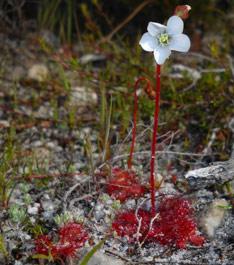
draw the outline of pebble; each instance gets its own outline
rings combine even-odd
[[[43,143],[39,140],[32,142],[31,145],[33,147],[39,147],[43,146]]]
[[[125,263],[121,260],[115,258],[111,256],[106,255],[106,254],[101,251],[97,251],[93,256],[88,263],[88,265],[108,265],[106,264],[115,265],[124,265]]]
[[[86,64],[92,62],[103,61],[107,58],[103,55],[97,54],[87,54],[83,55],[80,59],[80,63],[82,64]]]
[[[86,106],[90,105],[92,106],[96,106],[98,102],[98,98],[97,93],[93,91],[93,90],[86,87],[82,87],[76,86],[71,89],[70,104],[73,106]]]
[[[35,81],[42,82],[46,81],[48,77],[49,73],[47,66],[43,64],[36,64],[32,65],[30,69],[28,71],[28,78]]]
[[[0,120],[0,128],[9,128],[10,127],[10,123],[8,121],[4,120]]]
[[[28,211],[27,209],[28,214],[35,215],[37,215],[39,211],[40,204],[38,203],[34,203],[34,205],[32,206],[28,206]]]
[[[212,238],[215,236],[215,232],[217,228],[221,225],[225,215],[225,212],[228,211],[224,208],[229,205],[228,204],[227,200],[223,199],[215,199],[209,206],[209,207],[204,216],[201,220],[201,225],[203,229],[210,238]]]
[[[94,216],[97,221],[99,221],[105,217],[105,212],[103,210],[103,205],[99,204],[101,205],[96,205],[94,212]]]

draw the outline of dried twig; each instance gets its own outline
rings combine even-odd
[[[109,42],[115,34],[127,24],[146,6],[152,2],[154,1],[152,0],[145,0],[135,8],[131,14],[130,14],[118,25],[106,36],[102,38],[98,43]]]
[[[63,201],[63,209],[65,212],[67,208],[67,204],[68,198],[74,190],[78,187],[83,183],[87,182],[91,180],[91,177],[87,176],[86,178],[72,186],[73,187],[69,187],[71,188],[65,193]]]

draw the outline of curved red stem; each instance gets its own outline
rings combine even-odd
[[[160,106],[160,78],[161,66],[157,65],[155,69],[155,76],[156,80],[155,93],[154,100],[155,98],[154,124],[153,131],[151,147],[151,151],[150,172],[150,180],[151,200],[151,212],[153,217],[154,217],[156,213],[155,200],[155,158],[156,154],[157,136],[158,122]],[[146,82],[146,87],[145,89],[147,93],[152,92],[151,95],[153,92],[152,87],[150,82],[147,78],[143,77],[139,77],[136,81],[134,85],[134,104],[133,119],[132,140],[128,162],[128,169],[131,170],[132,166],[132,160],[135,146],[136,138],[136,132],[138,104],[138,98],[137,91],[139,84],[142,80]]]
[[[154,217],[156,213],[155,200],[155,160],[156,152],[157,138],[158,120],[160,107],[159,102],[160,104],[160,78],[161,66],[159,65],[158,64],[155,70],[156,78],[156,82],[155,93],[156,91],[155,102],[154,121],[153,133],[152,137],[151,152],[150,171],[150,177],[151,197],[151,212],[153,217]]]
[[[130,170],[132,166],[132,160],[135,146],[136,136],[137,117],[138,105],[138,98],[137,91],[140,82],[145,81],[146,83],[146,90],[151,90],[151,85],[150,81],[146,78],[145,77],[141,77],[137,79],[134,85],[134,103],[133,120],[132,138],[132,141],[130,149],[130,153],[128,161],[128,169]]]

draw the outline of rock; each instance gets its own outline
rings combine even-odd
[[[43,146],[43,142],[39,140],[37,140],[31,143],[32,148],[33,147],[38,148]]]
[[[10,127],[10,123],[6,120],[0,120],[0,128],[9,128]]]
[[[94,211],[94,216],[97,221],[99,221],[105,217],[105,211],[104,213],[103,208],[104,206],[100,204],[98,205],[96,205]]]
[[[137,205],[136,204],[136,200],[134,199],[130,199],[126,201],[125,206],[127,209],[135,209]]]
[[[90,63],[94,62],[107,60],[106,59],[106,57],[104,55],[96,54],[85,54],[87,55],[83,55],[80,59],[80,63],[82,64],[86,64],[92,62]]]
[[[222,184],[228,181],[233,179],[234,165],[234,159],[230,159],[229,161],[220,162],[216,162],[216,163],[210,166],[203,168],[192,170],[188,172],[185,176],[187,180],[191,190],[197,190],[211,186],[215,184],[221,185]]]
[[[52,112],[51,107],[50,105],[45,103],[45,104],[40,106],[38,110],[35,112],[34,113],[34,117],[36,118],[49,119],[47,118],[53,117],[53,110]]]
[[[115,258],[107,255],[101,251],[97,251],[93,256],[88,263],[88,265],[108,265],[106,264],[113,265],[124,265],[125,263],[121,260]]]
[[[44,42],[46,42],[46,44],[54,48],[58,48],[60,44],[60,42],[58,38],[54,35],[54,33],[48,30],[42,30],[39,35]]]
[[[175,195],[179,193],[178,192],[175,188],[175,185],[172,183],[164,182],[162,186],[161,188],[160,186],[160,192],[165,195],[173,195],[171,194]]]
[[[63,150],[63,148],[61,146],[60,147],[56,141],[54,142],[50,142],[46,143],[46,146],[52,151],[58,152],[62,152]]]
[[[90,106],[97,105],[98,101],[98,97],[96,93],[92,90],[86,87],[82,87],[76,86],[77,87],[73,87],[71,91],[71,95],[70,104],[73,106],[85,106],[92,105]]]
[[[40,205],[39,203],[34,203],[34,205],[32,206],[28,206],[28,211],[27,209],[28,214],[33,215],[37,215],[39,211]]]
[[[201,220],[201,225],[203,229],[210,238],[214,237],[216,229],[220,226],[224,218],[224,217],[226,210],[225,206],[226,207],[228,206],[228,202],[224,199],[215,199],[210,205],[206,213],[202,219]]]
[[[49,73],[47,66],[46,66],[43,64],[36,64],[32,65],[30,69],[28,71],[28,78],[35,81],[41,82],[46,81],[47,77],[48,77]]]
[[[213,192],[209,191],[205,189],[201,189],[197,191],[196,192],[196,200],[194,202],[193,206],[196,210],[198,212],[202,212],[206,209],[208,204],[212,203],[213,199],[214,201],[214,196]],[[192,196],[194,196],[193,194]]]
[[[179,78],[184,78],[185,74],[186,73],[191,79],[195,80],[199,80],[201,77],[201,73],[195,69],[191,68],[181,64],[176,64],[172,65],[172,73],[170,75],[171,77],[181,79]]]

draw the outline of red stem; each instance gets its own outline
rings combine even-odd
[[[155,103],[154,122],[153,133],[152,137],[151,152],[150,171],[150,177],[151,197],[151,209],[152,217],[154,217],[156,213],[155,200],[155,158],[156,154],[157,136],[158,122],[160,106],[159,104],[160,102],[160,77],[161,67],[160,65],[156,65],[158,66],[155,68],[156,82],[155,90],[156,94],[155,99]]]
[[[131,170],[132,166],[132,160],[135,146],[136,136],[137,117],[138,105],[138,98],[137,91],[139,84],[141,81],[145,81],[146,83],[146,91],[147,89],[149,90],[151,89],[151,85],[149,80],[148,79],[144,77],[141,77],[137,79],[134,85],[134,103],[133,120],[132,138],[132,141],[130,149],[130,153],[128,161],[128,169]]]
[[[151,203],[151,209],[152,217],[154,217],[156,213],[155,200],[155,158],[156,154],[157,136],[158,122],[160,106],[160,77],[161,67],[162,66],[158,65],[155,69],[156,86],[155,87],[155,101],[154,122],[153,133],[152,137],[151,152],[150,171]],[[136,126],[137,120],[138,102],[138,98],[137,91],[139,84],[142,80],[147,82],[146,91],[151,91],[152,89],[150,82],[147,78],[141,77],[135,82],[134,89],[134,102],[133,123],[132,136],[132,140],[128,162],[128,169],[131,169],[132,165],[132,161],[134,150],[136,138]]]
[[[132,137],[132,141],[131,145],[129,158],[128,161],[128,169],[131,169],[132,165],[132,159],[135,145],[136,133],[136,122],[137,118],[138,104],[137,87],[138,87],[139,79],[135,82],[134,89],[134,105],[133,118],[133,122]]]

